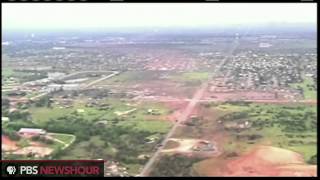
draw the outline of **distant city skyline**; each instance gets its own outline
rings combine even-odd
[[[129,4],[127,3],[103,4],[85,4],[81,3],[63,4],[32,3],[24,4],[8,4],[4,3],[2,6],[2,23],[4,30],[46,30],[51,29],[55,30],[68,29],[85,29],[96,28],[100,29],[117,28],[142,28],[161,27],[165,28],[186,27],[205,27],[218,26],[239,25],[248,24],[252,25],[256,24],[279,23],[309,23],[316,24],[317,19],[317,8],[315,3],[254,3],[227,3],[223,4],[211,3],[142,3]]]

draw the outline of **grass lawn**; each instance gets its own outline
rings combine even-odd
[[[125,120],[118,123],[119,126],[133,126],[135,130],[142,131],[146,131],[158,133],[166,133],[169,129],[171,127],[171,123],[169,121],[165,120],[167,114],[168,116],[169,112],[169,109],[164,106],[163,105],[158,103],[146,102],[146,103],[139,105],[135,107],[128,107],[130,106],[126,107],[130,109],[135,108],[137,108],[137,110],[124,117]],[[152,115],[147,113],[149,108],[150,109],[151,109],[158,113],[157,115]]]
[[[66,108],[52,107],[54,108],[40,107],[33,107],[29,109],[30,112],[34,123],[41,125],[43,125],[47,123],[50,119],[55,119],[66,115],[67,114],[71,113],[74,109],[70,108],[71,109]]]
[[[75,136],[70,134],[54,133],[49,134],[54,138],[64,142],[66,144],[72,143],[75,139]]]

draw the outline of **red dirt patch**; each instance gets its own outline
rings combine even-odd
[[[198,164],[198,169],[201,175],[214,176],[316,176],[317,172],[316,169],[317,169],[316,165],[307,165],[305,164],[301,155],[295,152],[288,150],[280,148],[269,146],[259,146],[252,151],[242,156],[230,161],[224,161],[219,163],[220,166],[218,168],[216,163],[210,163],[210,160],[204,161],[204,164]],[[208,167],[210,164],[211,168]]]
[[[17,149],[18,149],[18,148],[15,141],[10,140],[8,136],[3,135],[1,136],[2,140],[1,139],[2,143],[2,150],[7,151],[13,151]]]
[[[21,155],[25,155],[29,154],[29,153],[37,155],[35,156],[38,157],[44,157],[51,154],[53,151],[53,149],[51,148],[45,147],[31,146],[27,146],[29,147],[25,147],[18,150],[12,153],[14,154]]]

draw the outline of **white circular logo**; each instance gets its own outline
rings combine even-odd
[[[16,167],[14,166],[7,166],[6,171],[7,169],[8,174],[13,175],[16,173]]]

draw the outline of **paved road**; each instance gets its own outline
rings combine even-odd
[[[93,86],[93,85],[98,83],[102,81],[112,77],[120,73],[116,71],[111,74],[107,76],[103,77],[91,82],[90,83],[83,86],[82,89],[85,89],[91,87],[89,86]]]
[[[64,80],[67,78],[71,78],[70,77],[85,73],[95,73],[110,72],[117,72],[115,71],[77,71],[79,72],[75,72],[64,76],[57,79]]]

